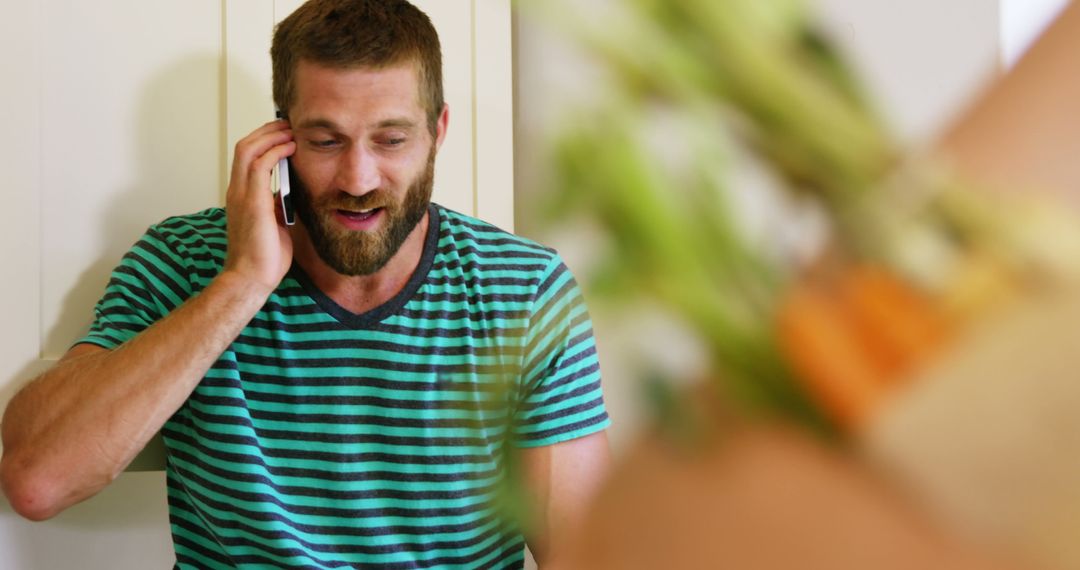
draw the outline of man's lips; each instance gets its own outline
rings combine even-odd
[[[361,231],[373,228],[383,213],[383,207],[360,210],[338,209],[334,211],[337,220],[348,229]]]
[[[358,210],[338,209],[337,212],[351,219],[360,220],[368,219],[370,217],[376,214],[381,208],[368,208],[370,209]]]

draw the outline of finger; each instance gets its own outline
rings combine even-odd
[[[236,144],[234,163],[245,169],[253,161],[273,147],[292,140],[292,129],[280,129],[259,133],[253,133]]]
[[[257,136],[246,138],[237,144],[230,183],[230,191],[243,194],[251,185],[251,175],[261,170],[266,170],[268,175],[269,171],[277,161],[284,156],[290,156],[295,148],[294,143],[285,155],[279,156],[281,146],[292,144],[292,131],[287,129],[263,133]],[[269,166],[263,166],[255,167],[255,163],[271,151],[275,153]],[[279,147],[277,152],[272,150]]]
[[[295,153],[296,147],[296,143],[291,140],[285,140],[273,145],[272,145],[252,162],[249,171],[251,175],[264,176],[268,179],[273,168],[281,160]]]
[[[249,136],[257,136],[275,131],[284,130],[289,128],[289,122],[283,119],[276,119],[265,123],[250,133]]]
[[[278,120],[268,123],[257,129],[237,142],[234,149],[233,176],[243,173],[251,162],[270,148],[292,138],[292,132],[287,122]]]

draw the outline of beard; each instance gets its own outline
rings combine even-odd
[[[291,181],[295,211],[305,228],[319,257],[337,273],[349,276],[371,275],[381,269],[397,252],[427,211],[432,195],[435,153],[432,147],[424,169],[409,187],[401,201],[395,201],[391,193],[380,188],[358,197],[343,192],[331,193],[315,201],[297,174]],[[353,231],[342,228],[334,219],[336,210],[341,209],[356,211],[382,207],[382,213],[386,218],[381,228],[373,232]]]

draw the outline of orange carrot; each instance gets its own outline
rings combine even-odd
[[[929,359],[948,337],[948,320],[931,299],[883,269],[874,267],[856,267],[845,271],[840,278],[826,285],[818,283],[798,285],[781,303],[777,324],[777,332],[781,349],[799,378],[826,412],[841,426],[853,430],[875,411],[892,390],[897,382]]]
[[[836,302],[813,289],[793,292],[785,301],[779,314],[778,329],[780,346],[794,368],[798,377],[830,417],[843,427],[854,428],[874,409],[884,395],[884,386],[878,365],[857,341],[850,322]]]
[[[879,267],[864,266],[853,269],[844,280],[844,297],[863,344],[886,371],[887,380],[894,381],[903,377],[934,354],[948,336],[947,320],[944,314],[928,297]]]

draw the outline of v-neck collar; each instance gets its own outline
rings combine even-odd
[[[399,311],[415,294],[426,279],[433,264],[438,245],[441,219],[439,209],[433,202],[429,207],[428,227],[420,261],[405,286],[392,298],[380,305],[362,313],[354,313],[342,307],[318,288],[298,264],[293,262],[288,274],[293,277],[318,306],[344,325],[355,329],[368,327]]]

